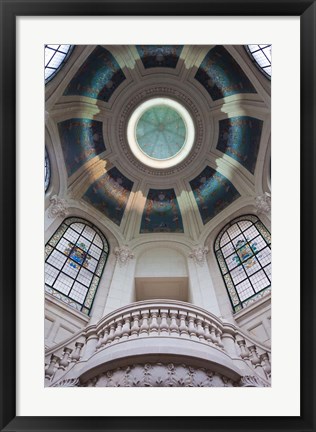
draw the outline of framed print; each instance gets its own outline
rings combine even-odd
[[[1,184],[1,345],[1,430],[280,430],[314,431],[314,330],[314,152],[315,2],[199,2],[152,2],[40,3],[2,1],[1,98],[2,107]]]

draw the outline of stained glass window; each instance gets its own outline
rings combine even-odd
[[[108,242],[104,236],[97,228],[87,221],[77,218],[67,218],[59,227],[46,245],[45,252],[45,291],[79,311],[89,315],[102,273],[106,263],[109,252]]]
[[[271,288],[271,236],[268,230],[262,223],[257,216],[251,215],[247,215],[235,219],[223,228],[217,237],[214,248],[216,257],[235,313],[270,292]]]
[[[255,64],[267,78],[271,79],[272,69],[272,61],[271,57],[272,49],[272,44],[251,44],[245,46],[246,50]]]
[[[64,64],[70,55],[75,45],[45,45],[45,83],[51,80],[57,73]]]
[[[50,178],[51,174],[50,165],[49,157],[46,148],[45,150],[45,169],[44,173],[45,179],[44,177],[45,192],[46,192],[49,186],[50,182]]]

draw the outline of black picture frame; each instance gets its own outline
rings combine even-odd
[[[314,1],[291,0],[287,1],[255,0],[250,1],[228,0],[193,0],[127,1],[86,0],[46,1],[34,0],[18,1],[0,0],[1,28],[1,76],[0,101],[1,105],[0,188],[1,206],[0,229],[0,326],[1,347],[0,362],[0,430],[5,431],[129,431],[133,430],[160,431],[190,430],[213,431],[316,431],[315,411],[315,340],[316,336],[315,327],[315,260],[314,256],[315,234],[315,132],[316,26],[316,7]],[[66,16],[126,15],[133,16],[155,15],[160,16],[299,16],[301,27],[301,115],[300,119],[301,135],[301,203],[301,260],[300,264],[301,288],[301,415],[297,417],[126,417],[43,417],[20,417],[16,416],[16,267],[16,180],[16,151],[15,147],[16,129],[15,123],[16,99],[15,71],[16,67],[16,16],[56,16]],[[290,322],[283,329],[290,332]],[[291,179],[289,166],[287,174],[289,183]]]

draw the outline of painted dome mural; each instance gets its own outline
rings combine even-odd
[[[193,46],[167,45],[99,46],[75,46],[67,68],[63,68],[66,84],[56,98],[53,120],[55,129],[52,133],[57,133],[63,159],[59,158],[58,167],[64,187],[71,199],[79,200],[86,209],[111,227],[124,233],[128,224],[130,238],[157,235],[191,236],[195,240],[225,216],[227,209],[237,209],[260,192],[261,179],[270,153],[270,108],[261,94],[261,85],[256,76],[244,72],[244,66],[250,62],[243,46]],[[194,223],[197,227],[188,229]]]

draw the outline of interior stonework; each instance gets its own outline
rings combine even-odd
[[[63,66],[45,86],[45,146],[49,171],[45,180],[45,386],[160,386],[165,387],[230,386],[265,387],[271,384],[271,265],[268,261],[271,247],[271,83],[254,65],[243,45],[127,46],[73,46]],[[152,107],[166,107],[156,113],[147,112]],[[142,133],[137,137],[137,124]]]

